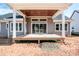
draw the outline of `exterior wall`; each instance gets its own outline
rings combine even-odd
[[[6,22],[1,22],[1,26],[0,37],[7,37],[7,31],[6,26]]]
[[[23,26],[23,30],[22,32],[16,32],[16,36],[23,35],[25,33],[23,31],[24,31],[24,27]],[[9,32],[10,36],[12,36],[13,31],[12,33],[10,30],[10,34]],[[10,28],[10,23],[12,22],[9,22],[9,30]],[[21,22],[23,22],[22,20]]]
[[[71,25],[73,26],[70,26],[75,28],[71,30],[73,31],[76,32],[79,32],[79,13],[75,12],[72,18],[72,19]]]
[[[27,29],[27,33],[25,34],[31,34],[31,18],[27,18],[26,21],[27,19],[26,23],[27,21],[27,27],[26,25]]]
[[[48,29],[48,34],[58,34],[58,35],[61,35],[63,33],[58,31],[58,32],[57,31],[55,31],[55,24],[56,22],[51,22],[51,23],[48,23],[48,28],[47,29]],[[0,31],[0,36],[4,36],[4,37],[7,37],[7,35],[8,33],[7,33],[8,31],[7,31],[6,24],[7,22],[1,22],[1,31]],[[31,34],[31,18],[27,19],[27,20],[29,20],[29,21],[27,21],[27,25],[26,25],[27,33],[26,34]],[[68,23],[68,31],[66,32],[66,35],[70,36],[70,23]],[[24,35],[24,32],[23,31],[24,31],[24,28],[23,28],[23,31],[22,32],[16,32],[16,35],[19,36],[19,35]],[[12,36],[12,32],[10,31],[9,35],[10,34],[10,36]],[[10,23],[11,21],[9,21],[9,29],[10,29]],[[23,22],[23,21],[20,21]],[[24,27],[24,26],[23,27]]]
[[[62,31],[55,31],[55,23],[51,23],[51,25],[49,22],[48,27],[48,34],[55,34],[62,35]],[[66,36],[70,36],[70,23],[68,23],[68,31],[66,31]]]
[[[7,37],[8,35],[8,29],[6,27],[6,23],[8,22],[1,22],[0,21],[1,25],[0,37]],[[17,36],[22,35],[25,33],[23,32],[24,30],[24,26],[23,26],[23,31],[22,32],[16,32],[16,34]],[[9,34],[11,37],[13,32],[10,31],[10,22],[11,22],[13,21],[9,21]],[[23,20],[22,20],[19,22],[23,22]],[[17,21],[18,22],[20,21],[19,20]]]

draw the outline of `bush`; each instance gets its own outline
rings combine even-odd
[[[70,34],[74,35],[79,36],[79,32],[73,32]]]

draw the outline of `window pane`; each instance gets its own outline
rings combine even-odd
[[[38,19],[32,19],[32,21],[38,21]]]
[[[32,24],[32,33],[35,33],[35,24]]]
[[[44,28],[44,24],[40,24],[40,29],[43,29]]]
[[[62,24],[60,24],[60,30],[62,30]]]
[[[16,23],[16,31],[18,31],[18,23]]]
[[[40,21],[46,21],[46,19],[40,19]]]
[[[40,24],[40,33],[44,33],[44,24]]]
[[[67,32],[67,24],[65,24],[65,29]],[[62,30],[62,24],[60,24],[60,30]]]
[[[22,31],[22,23],[19,23],[19,31]]]
[[[35,29],[36,30],[40,29],[39,28],[39,24],[36,24]]]
[[[6,24],[6,28],[8,28],[8,24]]]
[[[46,33],[46,24],[40,24],[40,33]]]
[[[35,28],[35,32],[38,33],[39,33],[39,24],[36,24]]]
[[[65,29],[67,32],[67,24],[65,24]]]
[[[46,24],[44,24],[44,33],[46,33]]]
[[[56,30],[59,30],[59,24],[56,24]]]

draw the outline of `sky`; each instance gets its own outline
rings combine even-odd
[[[64,14],[69,17],[71,16],[74,10],[79,10],[79,3],[76,3],[72,4],[67,10],[66,9]],[[7,4],[3,3],[0,3],[0,15],[2,15],[7,13],[11,13],[12,11]]]
[[[75,3],[73,4],[66,10],[65,11],[65,15],[69,17],[71,16],[74,11],[75,10],[79,10],[79,3]]]
[[[6,14],[7,13],[11,13],[12,11],[8,5],[4,3],[0,3],[0,15]]]

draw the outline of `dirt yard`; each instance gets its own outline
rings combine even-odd
[[[57,49],[52,50],[48,51],[50,50],[45,50],[40,47],[39,46],[38,44],[34,43],[17,43],[10,45],[8,45],[4,46],[6,45],[1,45],[0,48],[0,55],[3,56],[78,56],[79,54],[79,37],[78,37],[72,36],[74,37],[67,37],[65,40],[65,45],[63,44],[57,43],[59,44],[59,48]],[[49,49],[50,49],[50,48],[49,47]]]

